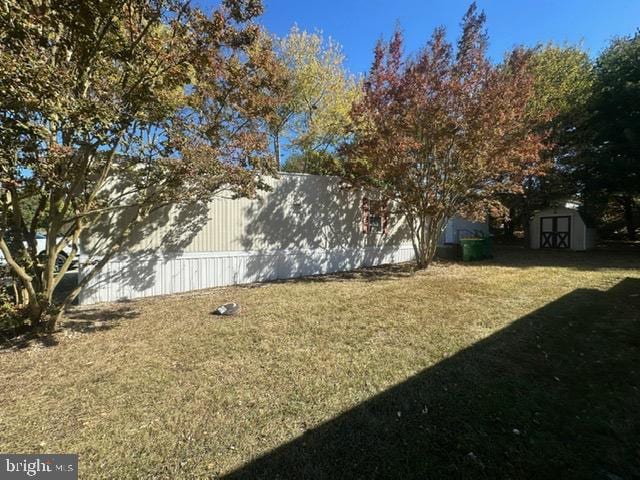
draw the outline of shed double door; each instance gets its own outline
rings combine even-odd
[[[541,248],[570,248],[571,240],[571,216],[556,216],[554,217],[541,217],[540,242]]]

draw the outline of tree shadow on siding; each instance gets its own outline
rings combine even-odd
[[[101,272],[98,279],[85,288],[83,295],[90,297],[106,285],[115,284],[138,291],[150,290],[157,282],[156,274],[158,265],[176,258],[187,248],[209,220],[209,204],[205,202],[196,204],[180,205],[158,209],[144,222],[139,225],[128,238],[121,251],[114,259],[121,259],[116,265]],[[131,219],[131,212],[115,212],[107,216],[90,232],[93,251],[98,252],[95,258],[88,258],[89,264],[99,258],[101,249],[109,247],[113,241]]]
[[[241,238],[243,249],[254,254],[248,259],[245,274],[250,281],[272,280],[352,270],[398,260],[396,250],[407,233],[392,222],[387,234],[362,233],[361,197],[358,193],[344,188],[332,177],[314,176],[311,182],[308,176],[282,175],[272,191],[253,202],[246,213],[247,218],[251,219]]]
[[[517,479],[640,479],[640,278],[627,278],[608,290],[579,289],[515,321],[508,327],[319,426],[227,475],[224,479],[397,479]]]

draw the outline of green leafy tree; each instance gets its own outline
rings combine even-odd
[[[248,51],[250,62],[259,65],[263,73],[262,89],[265,111],[263,118],[264,128],[269,136],[277,166],[280,165],[282,144],[290,130],[290,124],[299,109],[299,100],[296,82],[292,71],[279,55],[277,49],[278,40],[263,30],[260,30],[256,40]]]
[[[568,174],[569,170],[563,160],[566,154],[563,150],[563,136],[572,131],[580,120],[580,112],[590,96],[593,83],[593,68],[587,53],[577,46],[563,46],[549,44],[535,48],[532,52],[531,69],[534,78],[534,93],[529,102],[527,115],[532,121],[532,128],[547,132],[547,147],[539,153],[544,157],[539,160],[549,167],[535,174],[524,177],[521,191],[502,195],[501,200],[509,212],[506,233],[511,235],[515,226],[522,226],[528,239],[529,218],[534,210],[547,207],[551,203],[569,199],[577,193],[575,183]]]
[[[334,175],[338,174],[342,171],[343,167],[342,163],[338,155],[334,151],[318,150],[312,150],[306,152],[290,154],[286,161],[282,166],[282,171],[286,172],[299,173],[299,172],[318,175]]]
[[[574,111],[577,105],[584,105],[590,95],[594,80],[592,64],[586,52],[578,46],[563,46],[552,44],[548,44],[534,49],[531,64],[532,71],[535,77],[534,94],[530,102],[529,109],[535,118],[547,116],[549,125],[563,119]]]
[[[32,328],[50,330],[82,288],[123,246],[133,231],[162,205],[206,199],[224,187],[249,196],[259,185],[259,173],[275,170],[260,119],[270,107],[263,97],[270,81],[257,62],[248,61],[248,52],[259,34],[251,20],[263,10],[258,0],[225,0],[209,17],[183,0],[89,0],[81,2],[27,2],[8,0],[0,8],[0,140],[0,251],[28,294],[27,308]],[[127,208],[131,220],[113,235],[96,266],[62,302],[56,301],[52,293],[77,255],[79,237],[107,212]],[[35,233],[41,225],[46,226],[47,244],[43,257],[36,249]],[[55,265],[62,250],[71,249],[63,265]],[[122,182],[128,186],[116,195],[107,193]],[[36,205],[27,215],[25,205]]]
[[[349,130],[351,105],[357,100],[361,92],[357,79],[346,72],[344,65],[344,57],[340,45],[330,39],[326,42],[320,33],[309,33],[294,27],[288,35],[276,41],[277,56],[289,73],[288,93],[281,104],[278,118],[270,132],[279,158],[280,144],[284,142],[291,156],[283,168],[288,171],[313,172],[323,171],[333,160],[327,162],[328,157],[335,156],[336,147],[343,141]]]
[[[640,32],[635,35],[614,40],[611,44],[596,60],[593,90],[585,109],[578,110],[576,114],[582,119],[566,139],[567,163],[572,169],[581,193],[586,202],[605,203],[609,200],[617,202],[623,208],[628,238],[633,240],[637,237],[634,213],[637,208],[637,199],[640,195]]]

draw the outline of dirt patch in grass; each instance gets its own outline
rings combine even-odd
[[[539,254],[508,248],[491,261],[472,264],[440,263],[419,274],[402,267],[269,284],[257,288],[237,287],[73,310],[68,328],[55,336],[55,346],[33,346],[0,355],[0,451],[80,453],[81,478],[635,478],[640,477],[640,260],[637,256],[563,253]],[[210,315],[219,304],[232,301],[242,304],[242,313],[231,318]]]

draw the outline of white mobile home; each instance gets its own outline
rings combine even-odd
[[[205,205],[171,208],[158,213],[150,222],[138,231],[124,252],[111,260],[80,293],[79,301],[84,304],[174,293],[219,286],[289,278],[354,269],[358,267],[408,261],[415,255],[405,225],[372,196],[342,188],[335,177],[298,174],[280,174],[278,178],[269,178],[270,191],[260,192],[255,199],[235,199],[221,194]],[[100,248],[116,233],[104,226],[83,238],[81,243],[80,278],[86,274],[100,255]],[[451,221],[442,241],[455,240],[456,233],[457,219]],[[464,229],[486,231],[486,223],[464,223]]]

